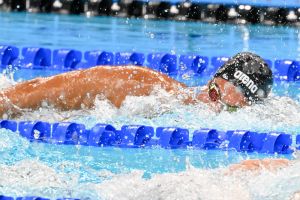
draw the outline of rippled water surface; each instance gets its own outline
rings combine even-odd
[[[15,133],[0,129],[0,194],[15,196],[36,195],[53,198],[60,197],[72,197],[86,199],[226,199],[234,200],[243,199],[263,200],[268,199],[297,199],[297,191],[300,191],[300,180],[298,152],[289,156],[219,151],[146,149],[97,148],[81,146],[53,145],[29,142]],[[89,18],[81,16],[47,15],[16,13],[0,13],[0,43],[15,45],[19,47],[30,46],[40,46],[52,48],[75,48],[83,51],[97,49],[113,51],[130,51],[134,50],[147,53],[152,52],[196,53],[209,56],[232,55],[241,50],[250,50],[272,60],[279,58],[299,58],[298,28],[289,27],[217,25],[191,22],[187,23],[168,21],[150,21],[101,17]],[[91,127],[97,123],[109,123],[119,128],[124,124],[141,124],[155,126],[176,126],[188,128],[192,131],[200,127],[209,128],[216,128],[220,130],[239,129],[253,130],[261,132],[274,131],[283,131],[295,135],[299,133],[300,123],[299,83],[276,82],[270,98],[263,104],[241,109],[234,113],[216,113],[204,104],[190,105],[183,105],[163,90],[156,90],[148,97],[128,97],[120,109],[117,109],[104,99],[97,99],[94,109],[63,112],[50,108],[42,108],[36,111],[26,112],[15,120],[40,120],[52,122],[61,121],[75,121]],[[227,166],[245,159],[267,157],[285,157],[292,160],[290,165],[276,172],[264,170],[257,172],[245,172],[229,173]],[[4,76],[0,76],[0,88],[6,88],[18,81],[39,76],[48,76],[59,72],[24,70],[16,70],[12,80],[10,71]],[[202,86],[207,80],[203,78],[199,80],[182,80],[190,86]]]
[[[194,53],[207,56],[220,56],[222,55],[231,56],[241,51],[253,51],[264,57],[269,59],[284,58],[290,58],[295,59],[300,57],[299,39],[300,35],[298,28],[284,26],[272,27],[274,26],[248,25],[242,25],[238,26],[226,24],[209,24],[197,22],[187,22],[165,21],[120,18],[102,17],[89,17],[66,15],[41,14],[11,13],[0,13],[0,19],[1,23],[0,30],[1,35],[0,39],[0,43],[19,46],[38,46],[47,47],[52,49],[59,48],[71,48],[83,51],[89,50],[126,51],[135,51],[147,53],[152,52],[173,52],[179,54]]]

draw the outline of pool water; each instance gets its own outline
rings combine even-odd
[[[5,13],[1,12],[0,17],[1,22],[0,31],[1,35],[0,44],[14,45],[20,47],[32,46],[45,47],[53,49],[60,48],[69,48],[84,51],[90,50],[123,51],[134,51],[146,53],[155,52],[164,52],[180,54],[194,53],[198,55],[209,56],[231,56],[241,51],[253,51],[265,58],[273,60],[279,58],[283,58],[300,59],[300,33],[298,27],[279,26],[243,25],[213,24],[194,22],[160,21],[150,20],[106,17],[89,17],[66,15],[42,14],[18,13]]]
[[[159,148],[149,149],[138,149],[98,148],[94,147],[32,143],[12,132],[1,129],[0,148],[0,194],[12,196],[30,196],[34,195],[52,198],[62,197],[71,197],[85,199],[244,199],[290,199],[296,191],[300,191],[300,180],[298,151],[291,155],[269,155],[253,153],[241,153],[232,151],[176,150],[168,150]],[[161,21],[150,21],[139,19],[134,19],[99,17],[88,18],[81,16],[51,15],[16,13],[0,13],[0,43],[19,47],[32,46],[39,46],[51,48],[74,48],[82,51],[99,49],[108,51],[169,52],[180,54],[196,53],[207,56],[232,55],[243,50],[252,50],[268,59],[287,58],[297,59],[300,50],[298,29],[290,27],[241,26],[187,22]],[[26,112],[15,120],[41,120],[50,122],[63,121],[74,121],[85,124],[88,128],[100,122],[112,124],[118,129],[124,124],[140,124],[154,126],[177,126],[187,128],[192,131],[201,127],[223,130],[242,129],[262,132],[281,131],[295,135],[299,133],[300,121],[299,83],[276,82],[271,96],[264,104],[244,108],[234,113],[214,113],[205,104],[183,105],[172,96],[159,88],[148,97],[128,97],[120,109],[116,109],[105,99],[96,99],[95,108],[88,110],[62,112],[49,107],[44,107],[32,112]],[[227,166],[245,159],[267,157],[283,157],[293,160],[293,165],[276,172],[270,171],[229,173]],[[6,88],[18,81],[29,79],[39,76],[47,76],[60,72],[30,70],[26,69],[18,70],[5,70],[0,78],[0,88]],[[182,80],[190,86],[201,86],[208,80],[204,78]]]

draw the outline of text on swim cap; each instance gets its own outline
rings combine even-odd
[[[239,70],[237,70],[234,74],[234,76],[236,79],[241,81],[251,92],[252,93],[254,94],[258,89],[257,85],[254,84],[254,83],[246,74]]]

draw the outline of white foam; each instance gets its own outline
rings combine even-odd
[[[191,129],[198,129],[199,127],[210,128],[216,128],[224,130],[235,129],[242,129],[264,131],[282,131],[296,133],[300,127],[300,106],[299,102],[288,97],[281,97],[273,95],[266,100],[264,104],[259,104],[241,109],[233,113],[224,112],[218,113],[213,112],[208,106],[202,103],[195,105],[184,105],[177,100],[174,96],[159,88],[155,89],[150,96],[146,96],[136,97],[128,96],[124,102],[120,109],[115,108],[110,102],[103,97],[96,99],[94,108],[89,110],[84,109],[72,111],[63,111],[57,110],[51,107],[42,107],[38,110],[25,112],[16,119],[21,120],[39,120],[51,122],[64,121],[75,121],[83,123],[90,127],[98,123],[109,123],[118,127],[124,124],[141,124],[155,126],[172,126],[185,127]],[[4,73],[0,75],[0,89],[6,88],[16,83],[13,79],[12,69],[7,69]]]
[[[3,193],[17,196],[24,195],[38,195],[48,197],[71,197],[97,199],[139,199],[143,200],[156,199],[184,199],[229,200],[272,200],[278,200],[297,198],[300,188],[300,174],[299,172],[300,162],[296,161],[288,167],[272,172],[265,170],[253,172],[244,172],[228,173],[228,168],[212,169],[198,169],[191,167],[184,171],[175,173],[154,174],[151,178],[147,179],[143,178],[143,171],[132,171],[129,173],[114,175],[110,174],[111,178],[100,183],[84,182],[80,182],[78,178],[79,175],[74,172],[66,173],[59,172],[37,160],[25,160],[10,166],[4,165],[0,165],[1,174],[0,179],[0,192]]]
[[[121,197],[121,199],[207,199],[223,199],[237,200],[241,199],[266,200],[270,199],[275,200],[289,199],[300,190],[300,174],[298,171],[300,164],[298,160],[292,165],[275,172],[264,170],[257,172],[239,172],[228,175],[228,169],[210,169],[210,170],[190,168],[185,171],[177,173],[156,174],[151,179],[142,179],[142,171],[135,171],[128,174],[123,174],[115,177],[100,184],[94,186],[104,199],[117,199]]]
[[[78,174],[74,173],[58,173],[52,168],[48,166],[37,160],[24,160],[19,162],[14,165],[9,166],[5,165],[0,165],[1,176],[0,177],[0,190],[1,194],[12,196],[39,196],[53,198],[71,197],[84,198],[89,196],[92,200],[95,196],[92,191],[88,190],[89,194],[87,195],[84,190],[77,189],[79,186],[78,178]]]
[[[116,199],[119,197],[123,197],[123,199],[141,199],[143,200],[150,199],[205,199],[209,200],[224,199],[232,200],[239,199],[242,195],[244,200],[250,199],[250,195],[246,188],[245,188],[240,184],[235,184],[234,180],[224,176],[221,172],[214,170],[210,170],[190,169],[190,170],[178,173],[157,174],[148,180],[141,178],[142,172],[133,172],[129,174],[113,178],[112,180],[106,181],[96,186],[97,190],[106,199]],[[115,187],[117,181],[119,187]],[[223,177],[221,179],[216,177]]]
[[[118,156],[112,159],[110,154],[117,152],[109,149],[101,151],[96,149],[92,150],[87,147],[81,147],[87,151],[83,151],[71,146],[62,146],[46,145],[42,143],[31,143],[15,133],[0,128],[1,137],[0,142],[0,153],[2,160],[0,166],[0,193],[13,196],[40,196],[52,198],[65,197],[69,197],[85,199],[107,199],[111,200],[118,199],[139,199],[143,200],[154,199],[223,199],[237,200],[241,199],[252,200],[279,200],[292,198],[296,199],[300,190],[300,165],[299,152],[293,155],[297,159],[291,162],[292,164],[275,172],[273,171],[262,170],[257,172],[248,172],[242,171],[229,173],[228,168],[206,169],[195,168],[189,161],[190,156],[183,154],[179,154],[175,157],[180,157],[178,161],[172,159],[168,160],[168,170],[172,171],[173,162],[182,162],[182,157],[186,158],[185,168],[183,171],[174,173],[152,174],[152,177],[145,179],[143,170],[133,170],[140,168],[126,164],[126,160],[131,159],[130,152],[119,152],[123,156],[118,159]],[[105,168],[116,165],[122,168],[131,168],[131,171],[125,170],[119,175],[107,170],[97,169],[99,162],[96,157],[103,155],[103,159],[99,161],[105,163]],[[140,158],[145,160],[140,162],[148,166],[151,164],[147,150],[141,150],[146,151],[145,156]],[[95,181],[89,177],[96,177],[102,181]],[[194,151],[199,155],[201,155],[201,152]],[[21,160],[17,163],[14,159]],[[50,163],[44,163],[43,159]],[[210,159],[217,159],[215,156]],[[70,157],[76,158],[74,161]],[[116,164],[113,160],[117,160]],[[203,157],[196,157],[200,159]]]
[[[16,83],[13,78],[13,74],[14,73],[10,72],[10,69],[6,69],[1,72],[3,73],[0,73],[0,89],[4,89],[9,87],[15,84]]]
[[[284,131],[290,133],[296,133],[300,126],[300,103],[288,97],[273,96],[267,99],[264,104],[258,104],[240,109],[236,112],[231,113],[227,112],[216,113],[209,108],[206,104],[201,103],[194,105],[184,105],[178,101],[175,97],[162,90],[153,92],[150,96],[133,97],[131,96],[127,97],[120,109],[116,108],[105,99],[97,99],[94,108],[90,110],[82,109],[82,110],[62,112],[51,108],[40,108],[38,111],[28,112],[17,119],[22,120],[41,120],[53,122],[56,121],[75,121],[83,123],[89,126],[93,126],[97,123],[109,123],[118,127],[124,124],[141,124],[155,126],[172,126],[185,127],[191,129],[198,129],[199,127],[210,128],[217,128],[221,130],[239,129],[263,131]]]

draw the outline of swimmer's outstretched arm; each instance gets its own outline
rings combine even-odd
[[[8,117],[17,115],[23,109],[36,109],[43,104],[47,104],[63,110],[79,109],[83,107],[89,108],[93,106],[97,95],[102,95],[108,99],[115,107],[120,107],[126,96],[145,96],[150,94],[155,86],[159,86],[169,92],[176,94],[185,94],[182,89],[186,88],[185,84],[180,83],[164,74],[152,70],[147,68],[132,66],[117,67],[107,66],[100,66],[87,69],[69,72],[46,78],[38,78],[17,84],[0,92],[0,117],[7,113]],[[185,103],[189,103],[193,102],[190,94],[186,94],[189,96],[184,98]]]
[[[237,171],[255,171],[263,169],[271,170],[276,170],[280,168],[288,166],[290,162],[288,159],[252,159],[248,160],[245,160],[240,163],[231,165],[228,169],[232,172]]]

